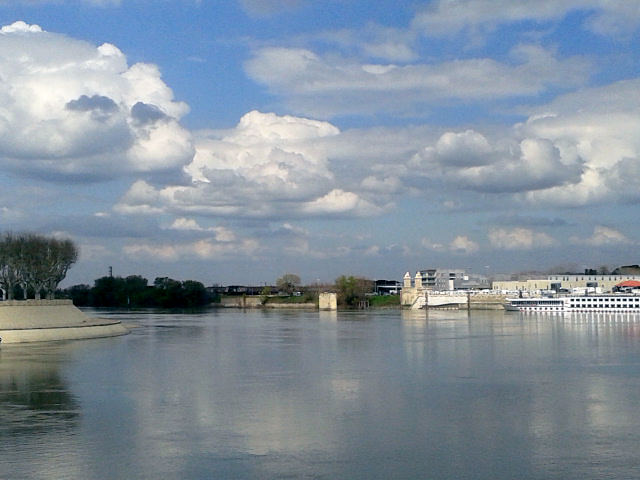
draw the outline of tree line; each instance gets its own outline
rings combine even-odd
[[[372,294],[375,290],[375,281],[361,277],[349,276],[342,275],[336,278],[334,285],[323,285],[321,289],[335,292],[337,296],[338,305],[344,308],[351,308],[357,306],[359,302],[367,299],[367,295]],[[277,287],[283,291],[290,294],[295,290],[301,289],[304,292],[309,292],[315,290],[319,293],[320,285],[312,286],[300,287],[300,277],[295,274],[288,273],[277,279]]]
[[[203,283],[191,280],[180,281],[165,277],[157,277],[154,281],[153,285],[149,285],[148,280],[138,275],[132,275],[125,278],[120,277],[106,276],[95,280],[93,287],[86,285],[76,285],[61,291],[62,295],[73,300],[75,306],[86,306],[102,308],[193,308],[206,306],[216,299],[207,292]]]
[[[146,278],[138,275],[124,277],[105,276],[94,281],[94,285],[75,285],[60,292],[62,296],[72,299],[75,305],[102,308],[190,308],[203,307],[220,300],[217,294],[209,293],[202,283],[192,280],[180,281],[165,277],[157,277],[151,285]],[[363,278],[350,276],[342,276],[337,278],[334,285],[322,285],[322,291],[335,291],[338,295],[339,304],[345,308],[353,307],[369,293],[373,292],[374,282]],[[278,288],[290,295],[301,290],[305,298],[311,293],[316,301],[320,285],[301,287],[299,276],[292,274],[287,274],[277,280]],[[263,290],[263,296],[268,293]]]
[[[2,289],[3,299],[13,300],[17,294],[26,299],[30,291],[35,299],[48,298],[53,298],[57,286],[66,276],[68,269],[78,260],[78,250],[74,242],[69,239],[51,237],[30,233],[23,233],[17,234],[9,232],[0,235],[0,289]]]

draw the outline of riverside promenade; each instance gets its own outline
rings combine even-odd
[[[72,300],[12,300],[0,302],[0,347],[7,344],[84,339],[117,336],[129,333],[129,329],[118,320],[109,320],[93,318],[86,315],[73,305]]]

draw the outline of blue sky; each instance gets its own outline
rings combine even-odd
[[[62,286],[92,282],[113,268],[114,274],[199,280],[206,284],[270,284],[285,273],[297,273],[304,283],[332,282],[339,274],[401,279],[405,272],[428,268],[462,268],[492,274],[564,267],[578,269],[639,263],[640,139],[640,7],[636,2],[600,0],[436,0],[419,2],[339,0],[249,0],[221,2],[202,0],[0,0],[0,217],[3,229],[69,236],[80,245],[81,256]]]

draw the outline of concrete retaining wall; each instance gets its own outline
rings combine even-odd
[[[73,305],[71,300],[33,300],[17,301],[0,301],[0,346],[5,344],[16,343],[95,338],[122,335],[129,333],[129,329],[119,321],[98,319],[87,316]]]
[[[332,293],[327,292],[319,294],[319,310],[337,310],[337,293]]]
[[[264,305],[262,297],[250,296],[235,296],[233,297],[223,297],[221,300],[220,306],[224,307],[239,308],[255,308],[278,309],[282,308],[285,309],[316,309],[317,307],[315,303],[287,303],[269,302]]]

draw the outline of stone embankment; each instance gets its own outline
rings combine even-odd
[[[429,308],[469,309],[476,310],[503,310],[506,299],[505,295],[483,293],[470,295],[463,294],[455,296],[455,300],[441,305],[436,300],[445,299],[446,295],[431,295]],[[259,296],[235,296],[231,297],[222,297],[220,307],[253,309],[254,308],[283,309],[319,309],[318,305],[314,303],[285,303],[271,302],[263,303],[263,298]],[[321,294],[320,299],[320,310],[333,310],[337,309],[337,301],[334,294]],[[409,303],[403,307],[406,308],[411,305]]]
[[[5,344],[50,341],[84,339],[117,336],[129,333],[129,329],[119,321],[92,318],[86,315],[73,305],[72,300],[27,300],[17,301],[0,301],[0,346]]]
[[[480,294],[476,295],[471,295],[469,298],[469,309],[480,309],[503,310],[506,302],[506,296],[497,294]]]
[[[402,299],[404,308],[419,309],[427,308],[434,309],[458,309],[481,310],[503,310],[506,302],[506,296],[500,294],[481,292],[478,293],[432,292],[422,290],[418,292],[407,292]]]
[[[287,309],[318,309],[317,305],[314,303],[285,303],[271,302],[263,303],[263,298],[259,296],[234,296],[232,297],[222,297],[220,304],[221,307],[239,308],[261,308],[278,309],[282,308]]]

